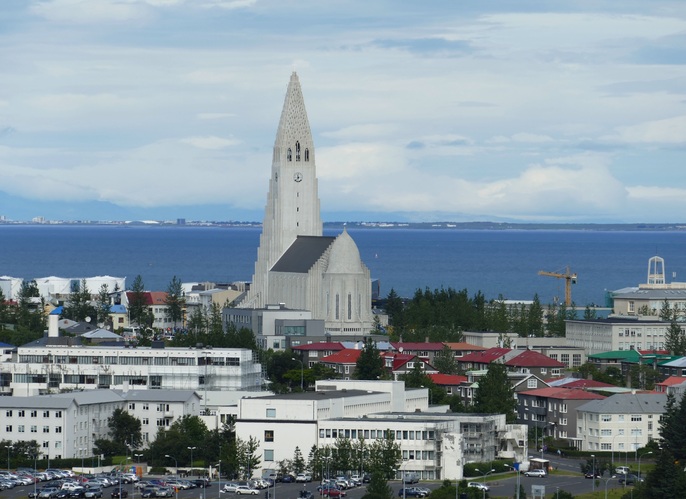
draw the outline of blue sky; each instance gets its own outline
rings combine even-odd
[[[275,134],[290,72],[299,72],[315,142],[322,213],[325,220],[587,222],[679,222],[686,212],[686,2],[680,1],[417,1],[297,0],[3,0],[0,21],[0,214],[9,219],[155,219],[262,220]]]

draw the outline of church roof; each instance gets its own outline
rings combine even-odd
[[[333,242],[336,238],[329,236],[298,236],[294,242],[274,265],[271,270],[276,272],[307,273]]]
[[[363,272],[363,266],[358,248],[352,237],[348,233],[345,228],[344,231],[336,238],[331,247],[331,252],[329,258],[329,264],[326,272],[336,274],[354,274]]]

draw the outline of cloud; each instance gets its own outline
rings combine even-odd
[[[610,140],[616,140],[629,143],[647,143],[670,144],[682,144],[686,143],[686,115],[646,122],[631,126],[619,127],[617,136],[609,136]]]
[[[144,4],[129,1],[103,0],[43,0],[31,6],[31,11],[36,15],[54,22],[73,24],[112,22],[127,22],[146,18],[149,14]]]
[[[200,120],[214,120],[227,118],[236,116],[236,114],[232,113],[199,113],[195,116]]]
[[[242,142],[233,138],[229,139],[213,136],[207,137],[191,137],[183,139],[180,142],[202,149],[221,149],[238,145]]]

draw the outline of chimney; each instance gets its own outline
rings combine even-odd
[[[63,311],[63,307],[59,306],[50,312],[48,319],[48,338],[55,338],[59,337],[59,322],[60,316]]]

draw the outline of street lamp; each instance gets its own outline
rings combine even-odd
[[[122,491],[123,475],[121,470],[120,470],[119,483],[119,498],[122,499]],[[128,456],[126,456],[126,458],[122,460],[120,467],[122,468],[122,470],[125,469],[126,462],[132,458]]]
[[[173,459],[175,462],[176,476],[176,480],[178,480],[178,463],[176,458],[170,455],[166,454],[165,453],[165,457],[171,459]],[[178,482],[176,487],[175,485],[176,496],[176,499],[178,499]]]
[[[34,499],[38,498],[37,497],[37,487],[36,483],[39,480],[35,479],[35,474],[37,471],[37,463],[36,461],[37,457],[37,453],[33,453],[33,455],[32,455],[27,452],[27,454],[29,457],[33,456],[34,460],[34,481],[33,479],[34,485]]]
[[[190,446],[186,448],[191,451],[190,452],[191,458],[189,474],[192,474],[193,466],[193,451],[197,449],[198,448],[194,446],[192,447]]]
[[[479,469],[475,469],[475,471],[480,473],[483,477],[483,482],[484,488],[482,489],[483,497],[485,499],[485,492],[486,494],[485,485],[485,479],[488,474],[495,472],[495,469],[491,469],[491,470],[485,473],[480,471]]]
[[[609,498],[608,497],[608,490],[607,488],[609,481],[617,477],[613,475],[606,479],[605,480],[605,499]]]
[[[84,454],[83,454],[85,450],[84,448],[78,448],[79,452],[81,455],[81,475],[85,474],[84,473]]]
[[[219,460],[217,465],[216,466],[218,469],[218,496],[216,497],[220,498],[221,490],[221,460]],[[276,485],[273,486],[276,487]]]
[[[300,387],[301,391],[305,391],[303,389],[303,379],[304,369],[304,365],[303,361],[294,357],[292,357],[292,360],[299,362],[300,362],[301,366],[301,378]]]
[[[641,478],[641,459],[643,456],[653,454],[652,450],[648,452],[644,453],[638,457],[638,478],[639,482]]]
[[[516,486],[516,499],[520,499],[520,474],[519,465],[515,466],[513,462],[513,465],[504,465],[515,471],[516,471],[517,475]]]
[[[595,455],[591,455],[592,459],[592,489],[594,493],[595,491],[595,482],[596,478],[595,467]]]

